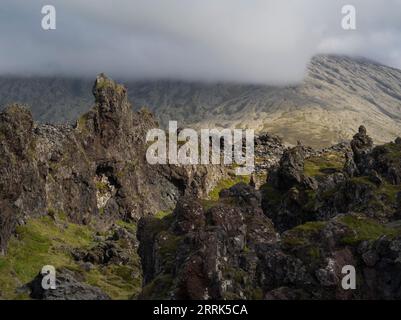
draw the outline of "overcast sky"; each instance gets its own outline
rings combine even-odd
[[[325,0],[112,0],[0,0],[0,74],[46,75],[59,74],[92,77],[103,71],[114,77],[142,79],[167,78],[189,80],[224,81],[275,84],[285,84],[300,81],[304,75],[306,65],[312,56],[319,53],[347,54],[366,57],[394,67],[401,68],[401,0]],[[57,12],[57,30],[44,32],[41,27],[41,7],[47,4],[55,5]],[[342,13],[341,9],[344,4],[353,4],[357,10],[357,31],[346,31],[341,28]]]

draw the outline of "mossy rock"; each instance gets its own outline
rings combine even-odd
[[[158,234],[157,239],[159,245],[158,250],[162,261],[161,262],[164,272],[169,273],[174,271],[175,265],[175,261],[177,254],[177,250],[182,240],[182,237],[174,235],[174,234],[167,231],[163,231]]]
[[[368,190],[370,190],[371,194],[370,200],[365,202],[358,208],[351,208],[355,211],[362,213],[368,209],[375,210],[379,210],[387,213],[387,216],[389,211],[394,210],[396,206],[397,196],[398,193],[401,192],[401,185],[393,185],[385,181],[379,186],[374,184],[367,176],[362,176],[358,177],[355,177],[350,180],[350,182],[356,185],[364,186]]]
[[[153,279],[151,282],[144,287],[139,297],[140,299],[155,300],[167,300],[171,298],[169,295],[172,290],[173,290],[174,286],[174,281],[171,275],[167,274],[162,274]]]
[[[87,250],[94,245],[94,239],[97,231],[90,226],[80,225],[69,222],[65,214],[49,208],[49,215],[39,218],[28,220],[26,224],[18,227],[15,236],[10,239],[6,255],[0,257],[0,299],[14,299],[29,298],[29,296],[17,294],[16,289],[33,280],[44,265],[52,265],[57,269],[64,268],[81,273],[86,283],[97,286],[114,299],[126,299],[138,294],[141,289],[142,276],[139,256],[135,253],[132,257],[130,262],[127,266],[109,265],[105,267],[97,266],[89,271],[83,270],[72,257],[71,252],[74,249]],[[132,225],[128,228],[128,223],[123,223],[124,227],[132,231],[137,229]],[[127,281],[130,274],[131,280]]]
[[[96,190],[100,192],[101,194],[105,194],[110,191],[109,189],[109,185],[105,182],[101,181],[97,181],[95,184]]]
[[[324,249],[319,246],[320,244],[319,238],[322,231],[326,226],[328,222],[322,222],[318,221],[316,222],[309,222],[298,226],[284,233],[282,237],[282,245],[284,250],[290,252],[294,254],[308,265],[308,267],[312,268],[319,264],[323,261],[324,253]]]
[[[338,152],[333,152],[331,153],[327,153],[319,157],[311,157],[305,160],[304,165],[304,174],[309,177],[315,177],[322,176],[333,173],[337,172],[341,172],[344,166],[345,158],[343,154]]]
[[[163,219],[168,216],[172,214],[172,211],[160,211],[158,212],[153,216],[158,219]]]
[[[273,205],[276,206],[280,205],[280,204],[283,199],[285,195],[282,191],[278,190],[273,186],[269,183],[265,183],[267,184],[262,185],[260,189],[262,193],[263,198]]]
[[[360,216],[351,215],[347,215],[340,218],[339,222],[345,225],[349,230],[349,234],[345,236],[341,239],[341,242],[346,245],[356,245],[363,241],[373,241],[378,239],[383,236],[393,238],[401,234],[401,229],[388,227],[374,220]]]
[[[220,180],[213,190],[209,191],[208,197],[210,200],[215,201],[219,200],[219,195],[222,190],[228,189],[240,183],[250,184],[250,177],[248,176],[236,176],[236,177],[229,179],[224,179]]]
[[[386,155],[385,156],[390,162],[401,163],[401,145],[394,143],[389,143],[382,146],[381,147],[386,151]]]

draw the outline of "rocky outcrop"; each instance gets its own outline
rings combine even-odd
[[[140,242],[140,253],[144,266],[145,282],[140,298],[145,299],[336,299],[397,299],[400,295],[398,283],[400,263],[398,262],[401,232],[397,227],[383,225],[362,215],[353,213],[337,216],[326,221],[312,222],[301,224],[278,235],[271,221],[260,210],[260,194],[250,186],[238,185],[221,193],[221,200],[211,208],[205,207],[195,199],[183,198],[172,215],[161,220],[146,218],[141,220],[138,235]],[[343,271],[344,266],[355,266],[357,285],[356,290],[346,290],[342,287]]]
[[[401,189],[399,175],[401,171],[401,149],[396,142],[374,147],[371,139],[368,135],[365,128],[362,126],[351,142],[351,150],[346,146],[327,149],[318,153],[309,151],[305,157],[300,145],[286,151],[277,168],[269,174],[269,179],[263,188],[263,197],[262,204],[266,215],[271,218],[280,231],[284,231],[308,221],[327,220],[332,218],[341,213],[356,212],[384,222],[398,219],[396,195]]]
[[[255,136],[255,144],[254,148],[255,152],[255,171],[260,172],[263,170],[268,170],[277,165],[279,162],[284,152],[287,148],[284,144],[281,138],[275,135],[267,133],[262,133]]]
[[[14,229],[16,224],[28,214],[34,216],[40,214],[41,209],[45,206],[45,186],[43,182],[43,167],[37,161],[35,150],[38,142],[33,133],[34,125],[30,111],[26,107],[15,105],[11,105],[0,114],[0,177],[0,245],[3,252],[5,251],[7,241]]]
[[[40,216],[52,212],[61,212],[67,215],[71,221],[86,224],[92,221],[104,226],[118,219],[137,220],[141,217],[159,212],[172,210],[179,196],[185,194],[193,194],[197,196],[205,196],[226,173],[220,166],[186,167],[182,168],[158,165],[152,166],[148,164],[145,157],[147,144],[145,140],[147,131],[158,126],[152,114],[145,110],[133,112],[124,87],[101,74],[97,78],[93,87],[95,105],[90,111],[80,117],[74,126],[38,124],[33,121],[30,111],[23,106],[13,105],[5,109],[0,115],[0,241],[2,251],[5,251],[7,241],[17,224],[23,224],[27,218]]]
[[[129,232],[125,229],[114,225],[108,232],[112,234],[107,238],[103,238],[99,235],[97,244],[88,249],[76,249],[72,251],[72,256],[76,261],[80,263],[83,268],[91,269],[93,265],[101,265],[103,266],[112,264],[119,265],[129,265],[133,263],[133,257],[135,256],[138,245],[135,235]]]
[[[172,215],[160,220],[149,218],[145,218],[140,221],[138,236],[140,243],[139,252],[143,262],[145,285],[141,298],[209,299],[236,298],[244,298],[251,295],[257,297],[260,292],[257,281],[257,259],[254,248],[262,243],[273,243],[277,241],[277,235],[270,220],[264,216],[260,206],[260,195],[252,187],[244,185],[237,185],[221,195],[221,203],[211,208],[206,208],[197,200],[193,198],[182,198]]]
[[[373,146],[373,141],[367,134],[366,128],[364,126],[360,126],[357,134],[355,134],[351,142],[351,146],[353,153],[354,162],[355,162],[358,168],[360,174],[366,173],[366,167],[369,167],[369,162],[370,158],[369,155],[372,150]]]
[[[277,173],[277,186],[282,189],[287,189],[287,190],[296,185],[299,185],[303,181],[303,177],[305,154],[302,146],[298,146],[284,152],[283,156],[280,161],[279,169]]]
[[[43,300],[110,300],[110,297],[99,289],[99,288],[88,285],[79,280],[79,275],[67,269],[64,269],[57,272],[56,283],[56,289],[43,290],[42,283],[43,276],[39,274],[33,281],[26,286],[29,291],[30,289],[30,297],[34,299]]]
[[[5,254],[7,241],[18,225],[36,226],[38,232],[31,235],[34,239],[46,239],[45,251],[65,250],[62,259],[72,258],[70,268],[57,270],[57,290],[43,291],[40,286],[41,275],[23,289],[34,299],[108,299],[109,295],[87,283],[92,269],[100,273],[96,283],[103,283],[104,272],[119,277],[116,286],[127,280],[132,289],[116,296],[137,297],[139,282],[144,279],[139,299],[400,299],[399,283],[401,244],[401,140],[376,147],[362,126],[350,144],[345,143],[317,151],[299,144],[292,148],[286,148],[279,139],[266,134],[256,137],[257,168],[248,185],[232,178],[229,169],[221,166],[191,166],[149,165],[145,158],[147,130],[158,125],[148,111],[132,112],[123,87],[101,74],[94,84],[95,106],[78,120],[75,126],[36,124],[26,107],[12,105],[0,114],[0,245]],[[91,225],[91,230],[82,243],[73,241],[67,246],[51,237],[42,237],[50,225],[58,238],[70,229],[68,239],[76,237],[74,231],[83,224]],[[342,268],[347,265],[355,266],[357,274],[357,289],[351,291],[341,288]],[[139,221],[135,239],[135,225],[126,226],[126,221]],[[16,237],[14,249],[24,242]],[[24,227],[25,235],[31,233]],[[142,265],[143,275],[138,274]],[[36,224],[28,223],[36,218]]]

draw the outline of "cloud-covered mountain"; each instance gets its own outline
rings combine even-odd
[[[219,83],[203,83],[168,81],[155,81],[149,82],[125,81],[134,109],[145,105],[155,112],[163,126],[170,120],[177,120],[181,126],[208,127],[247,127],[279,134],[289,143],[295,143],[298,139],[314,146],[323,146],[350,138],[361,123],[365,125],[377,143],[388,141],[401,134],[401,71],[364,59],[357,59],[340,56],[316,56],[309,65],[307,76],[300,85],[281,87]],[[1,77],[0,82],[0,103],[2,107],[11,102],[22,102],[31,105],[35,118],[41,121],[57,122],[72,121],[81,113],[91,106],[93,99],[90,95],[91,81],[67,78],[19,78]]]

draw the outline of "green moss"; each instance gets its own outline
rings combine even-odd
[[[182,238],[171,233],[164,231],[159,234],[160,244],[160,253],[162,257],[168,255],[174,255],[176,252],[179,243],[181,239]]]
[[[372,207],[385,209],[389,204],[395,205],[397,197],[397,193],[401,191],[401,185],[393,185],[385,181],[379,186],[375,185],[367,176],[362,176],[360,177],[355,177],[351,179],[351,182],[356,184],[368,186],[372,191],[375,197],[370,200],[366,205]],[[360,210],[364,211],[365,206]]]
[[[107,193],[109,191],[109,187],[108,184],[102,181],[96,181],[95,186],[98,191],[103,194]]]
[[[388,199],[391,203],[395,203],[397,199],[397,195],[400,191],[401,193],[401,186],[399,185],[393,185],[386,182],[379,187],[378,193],[388,198]]]
[[[172,214],[168,214],[161,218],[156,218],[154,217],[148,218],[147,225],[148,230],[151,234],[156,235],[164,231],[168,230],[174,218]]]
[[[172,213],[171,211],[158,211],[160,212],[156,213],[154,217],[158,219],[162,219],[164,218]]]
[[[354,177],[349,180],[353,183],[361,185],[366,185],[374,188],[378,188],[377,187],[372,181],[370,181],[368,177],[364,176],[359,176],[361,177]]]
[[[162,231],[158,236],[159,248],[159,252],[162,260],[162,264],[165,272],[171,273],[175,265],[175,260],[177,252],[177,249],[182,239],[182,237],[177,236],[167,231]]]
[[[321,263],[324,259],[324,254],[319,246],[319,240],[321,231],[326,227],[327,222],[308,222],[308,223],[298,226],[284,233],[282,237],[282,241],[283,249],[290,252],[306,263],[307,266],[312,269]]]
[[[117,222],[116,220],[116,225],[120,226],[120,227],[124,228],[129,231],[133,234],[136,234],[137,229],[137,225],[134,223],[127,222],[122,220],[118,220]]]
[[[314,222],[309,222],[302,225],[298,226],[293,229],[294,232],[303,233],[303,234],[308,233],[315,233],[319,232],[326,226],[326,222],[321,221],[318,221]]]
[[[315,208],[318,200],[317,192],[312,190],[306,190],[305,189],[304,194],[306,198],[305,201],[304,210],[310,211],[314,212],[313,211],[317,209]]]
[[[220,201],[210,200],[203,199],[201,200],[200,201],[204,210],[207,211],[212,208],[218,205]]]
[[[227,265],[222,268],[223,278],[235,281],[236,286],[242,286],[244,295],[248,299],[255,300],[259,300],[263,299],[263,292],[261,288],[253,285],[249,280],[249,276],[247,272],[241,268],[237,267],[232,267]],[[243,299],[243,297],[234,292],[229,291],[225,292],[224,299],[229,300],[236,300]]]
[[[250,292],[249,296],[251,300],[263,300],[264,296],[263,295],[263,291],[260,287],[256,287]]]
[[[33,161],[34,160],[35,160],[37,155],[36,154],[36,148],[37,142],[36,144],[36,139],[33,139],[29,144],[28,146],[27,153],[28,158]]]
[[[227,265],[222,269],[223,277],[225,278],[234,280],[235,282],[236,283],[240,285],[244,285],[248,276],[246,271],[242,269],[241,268],[228,266]]]
[[[350,230],[349,234],[342,238],[342,242],[345,244],[354,245],[360,243],[361,241],[376,240],[382,236],[386,236],[393,237],[399,235],[399,230],[393,228],[387,227],[373,220],[368,218],[350,215],[346,215],[348,216],[341,217],[340,222],[347,226]]]
[[[31,281],[38,273],[44,265],[52,265],[56,267],[71,267],[74,263],[67,248],[80,247],[87,247],[90,243],[91,234],[88,227],[71,224],[67,224],[63,227],[57,226],[51,218],[47,216],[42,218],[29,220],[27,224],[22,226],[17,227],[16,236],[10,239],[6,256],[0,258],[0,285],[2,297],[9,299],[16,298],[15,293],[16,287]]]
[[[381,146],[387,151],[386,158],[392,162],[398,162],[398,164],[401,160],[401,145],[399,145],[394,143],[391,143]]]
[[[87,283],[100,287],[113,298],[120,299],[130,297],[139,293],[141,286],[141,275],[140,260],[135,251],[129,264],[125,266],[109,265],[105,267],[98,267],[88,272],[82,270],[72,257],[71,252],[74,248],[83,249],[89,249],[93,244],[93,238],[97,231],[88,226],[69,223],[65,214],[49,208],[50,216],[27,220],[27,224],[17,227],[16,235],[9,240],[7,255],[0,257],[0,299],[24,299],[29,297],[15,293],[17,288],[31,281],[40,271],[44,265],[53,265],[56,269],[65,268],[82,273]],[[117,222],[131,232],[136,232],[136,227],[132,224]]]
[[[87,133],[88,132],[87,121],[87,114],[83,114],[85,115],[80,116],[77,121],[76,124],[76,128],[77,128],[79,132],[83,133]]]
[[[250,176],[237,176],[234,178],[230,179],[226,179],[220,180],[216,186],[213,190],[209,192],[208,197],[209,199],[213,201],[217,201],[219,198],[219,193],[223,190],[228,189],[240,183],[242,183],[249,184],[250,180]]]
[[[171,275],[163,274],[164,275],[160,275],[155,278],[148,284],[144,287],[141,294],[141,298],[144,299],[150,299],[165,300],[170,299],[169,294],[173,287],[174,282],[172,277]]]
[[[328,173],[336,172],[342,170],[345,161],[344,157],[341,153],[337,153],[333,152],[334,153],[327,153],[320,157],[312,157],[305,160],[304,167],[304,175],[311,177],[322,176]]]
[[[321,256],[321,253],[319,248],[317,247],[313,247],[313,246],[308,249],[308,255],[314,260],[320,260]]]
[[[114,88],[115,88],[116,84],[110,79],[102,75],[103,76],[98,77],[96,83],[96,88],[97,90],[101,90],[107,88],[107,87]]]
[[[141,270],[139,265],[109,265],[103,268],[97,267],[84,274],[88,284],[98,287],[113,299],[124,300],[137,296],[141,292],[142,279],[142,275],[137,271]]]

